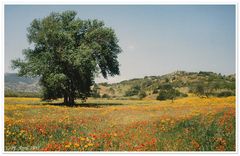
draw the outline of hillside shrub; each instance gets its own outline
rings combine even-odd
[[[158,93],[158,89],[154,89],[152,93],[153,94],[157,94]]]
[[[101,97],[99,92],[92,92],[91,96],[94,98],[100,98]]]
[[[111,97],[107,94],[103,94],[102,97],[102,98],[106,98],[109,99]]]
[[[183,97],[188,97],[188,94],[182,93],[180,91],[180,95],[178,96]]]
[[[125,96],[131,96],[138,95],[140,91],[140,86],[137,85],[130,88],[130,89],[125,92]]]
[[[99,83],[99,85],[106,86],[106,87],[110,85],[106,82],[102,82],[104,83]]]
[[[140,91],[138,95],[140,99],[141,99],[147,96],[146,92],[144,91]]]
[[[167,100],[169,98],[167,92],[163,90],[162,89],[159,93],[158,97],[157,95],[157,100]]]
[[[98,85],[96,83],[93,87],[93,88],[91,92],[91,96],[94,98],[100,98],[101,97],[100,94],[100,89]]]
[[[157,96],[157,100],[165,100],[169,99],[173,100],[177,97],[181,95],[181,94],[178,90],[174,89],[169,89],[171,90],[161,90],[159,91],[159,95]]]
[[[234,96],[234,93],[230,91],[223,91],[217,94],[218,97],[223,97]]]

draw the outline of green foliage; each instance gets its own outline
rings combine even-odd
[[[181,95],[181,93],[177,90],[172,87],[173,86],[169,84],[165,84],[161,86],[159,86],[160,92],[159,90],[159,95],[157,96],[157,100],[164,100],[171,99],[172,101],[177,97]]]
[[[138,95],[140,91],[140,89],[141,89],[139,85],[135,85],[136,86],[132,86],[130,89],[125,92],[125,96],[131,96]]]
[[[102,98],[106,98],[109,99],[111,97],[107,94],[103,94],[102,97]]]
[[[157,100],[167,100],[169,97],[167,91],[163,90],[162,89],[159,93],[158,97],[157,95]]]
[[[198,75],[203,76],[209,76],[213,74],[213,72],[209,72],[201,71],[198,73]]]
[[[194,92],[195,94],[199,96],[203,96],[205,94],[204,87],[203,85],[199,84],[198,84],[195,89]]]
[[[101,97],[100,94],[100,90],[99,92],[100,89],[97,84],[94,84],[91,94],[92,97],[95,98],[100,98]]]
[[[102,21],[96,20],[83,20],[76,17],[77,13],[73,11],[67,11],[60,13],[52,13],[48,16],[42,19],[34,19],[28,29],[27,37],[30,44],[34,45],[35,47],[22,50],[26,60],[17,59],[12,61],[14,69],[19,69],[19,76],[41,76],[40,83],[44,90],[43,99],[54,99],[63,97],[66,104],[74,104],[74,99],[78,97],[83,99],[90,95],[91,90],[90,86],[94,85],[94,77],[99,71],[103,76],[105,78],[119,74],[119,64],[117,60],[119,54],[121,50],[118,44],[118,40],[113,29],[106,27]]]
[[[165,84],[163,84],[158,87],[158,89],[163,90],[169,90],[173,88],[173,86],[171,84],[167,83]]]
[[[187,94],[180,92],[179,97],[188,97],[188,94]]]
[[[157,95],[157,100],[165,100],[169,99],[173,100],[177,97],[180,96],[180,92],[178,90],[174,89],[169,89],[171,90],[160,90],[158,97]]]
[[[138,95],[139,98],[141,99],[147,96],[146,92],[142,90],[141,90]]]
[[[102,82],[104,83],[99,83],[99,85],[106,86],[106,88],[109,84],[106,82]]]
[[[157,94],[158,93],[158,89],[154,89],[152,93],[153,94]]]
[[[193,91],[197,96],[202,97],[209,97],[210,95],[214,95],[213,91],[215,86],[211,84],[207,84],[201,83],[202,84],[197,84],[194,89]]]
[[[152,81],[147,79],[148,80],[145,80],[143,79],[142,85],[141,83],[142,88],[146,88],[152,85]]]
[[[168,83],[169,83],[169,79],[167,78],[165,78],[165,82]]]
[[[113,95],[114,93],[115,95],[115,91],[111,86],[108,91],[109,91],[109,93]]]
[[[235,94],[233,92],[229,91],[223,91],[217,94],[218,97],[223,97],[234,96]]]
[[[100,98],[101,97],[99,92],[95,92],[93,91],[92,97],[95,98]]]

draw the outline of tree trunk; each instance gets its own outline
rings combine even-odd
[[[69,105],[72,106],[75,104],[74,101],[74,99],[71,95],[69,98]]]
[[[73,106],[75,104],[74,101],[74,97],[66,95],[64,95],[64,104],[68,106]]]
[[[68,98],[68,96],[66,95],[64,95],[64,104],[66,104],[67,105],[69,101]]]

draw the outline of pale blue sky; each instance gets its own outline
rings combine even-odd
[[[34,18],[42,18],[52,12],[57,12],[67,10],[73,10],[77,11],[80,18],[87,19],[99,19],[104,21],[106,25],[111,27],[115,30],[120,42],[119,43],[123,51],[119,56],[120,68],[121,75],[113,78],[109,78],[107,82],[116,82],[127,79],[152,75],[160,75],[179,70],[191,71],[195,72],[202,71],[211,71],[224,74],[230,74],[235,73],[235,5],[165,5],[131,6],[127,5],[121,6],[103,5],[99,6],[61,5],[5,5],[5,72],[13,72],[10,67],[10,60],[20,57],[22,59],[22,49],[29,47],[26,36],[27,28]],[[98,77],[97,82],[105,81]]]

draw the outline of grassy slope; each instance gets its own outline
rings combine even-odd
[[[41,101],[36,98],[32,99],[26,98],[5,98],[5,150],[9,151],[16,150],[54,150],[99,151],[169,151],[231,151],[235,151],[235,97],[202,99],[195,97],[188,97],[190,98],[179,99],[174,102],[168,101],[161,102],[153,100],[98,100],[90,99],[85,107],[76,107],[72,108],[39,102]]]

